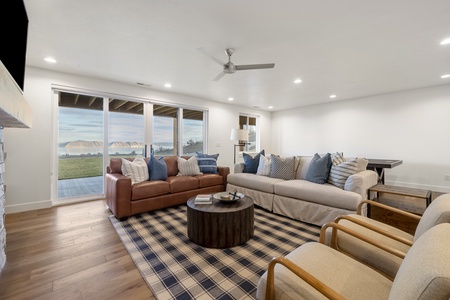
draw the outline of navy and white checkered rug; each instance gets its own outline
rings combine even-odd
[[[320,228],[271,213],[255,206],[255,226],[254,237],[242,245],[225,249],[214,249],[201,247],[190,241],[187,236],[186,205],[183,205],[129,217],[126,221],[119,221],[113,216],[109,217],[125,246],[156,298],[160,300],[173,299],[254,299],[259,278],[266,271],[269,261],[276,256],[285,255],[302,244],[309,241],[318,241]]]

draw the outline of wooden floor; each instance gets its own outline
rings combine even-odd
[[[5,267],[0,273],[0,299],[118,299],[155,299],[116,233],[108,217],[112,213],[107,209],[104,199],[82,203],[6,215],[6,249],[7,261]]]

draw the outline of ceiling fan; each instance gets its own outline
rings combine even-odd
[[[232,74],[236,72],[236,71],[256,69],[274,68],[275,64],[274,63],[264,64],[241,65],[234,65],[231,61],[231,57],[235,50],[231,48],[226,49],[225,52],[228,57],[228,62],[226,63],[221,60],[214,55],[203,48],[196,49],[201,52],[222,66],[223,66],[223,71],[216,76],[213,80],[217,81],[227,74]]]

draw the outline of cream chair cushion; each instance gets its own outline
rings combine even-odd
[[[392,283],[391,281],[377,272],[363,264],[323,244],[311,242],[303,245],[291,252],[286,257],[341,294],[348,299],[359,299],[370,300],[387,299]],[[275,299],[326,299],[325,297],[296,276],[282,265],[277,264],[275,267]],[[265,299],[267,271],[260,279],[258,284],[256,298],[259,299]]]

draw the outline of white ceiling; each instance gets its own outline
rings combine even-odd
[[[450,37],[450,0],[286,0],[282,1],[266,0],[158,0],[24,0],[29,20],[27,65],[135,85],[138,81],[156,90],[168,90],[163,86],[167,81],[172,84],[171,92],[223,102],[234,96],[234,104],[265,109],[281,110],[326,102],[343,100],[443,84],[450,84],[450,78],[442,79],[441,75],[450,73],[450,45],[439,45],[440,41]],[[275,63],[275,68],[269,69],[240,71],[216,81],[211,80],[222,71],[221,66],[197,50],[201,46],[226,62],[225,48],[234,48],[233,63],[241,64]],[[42,59],[47,56],[53,56],[59,63],[50,65]],[[293,84],[295,78],[303,79],[301,84]],[[335,99],[328,98],[332,94],[338,95]]]

